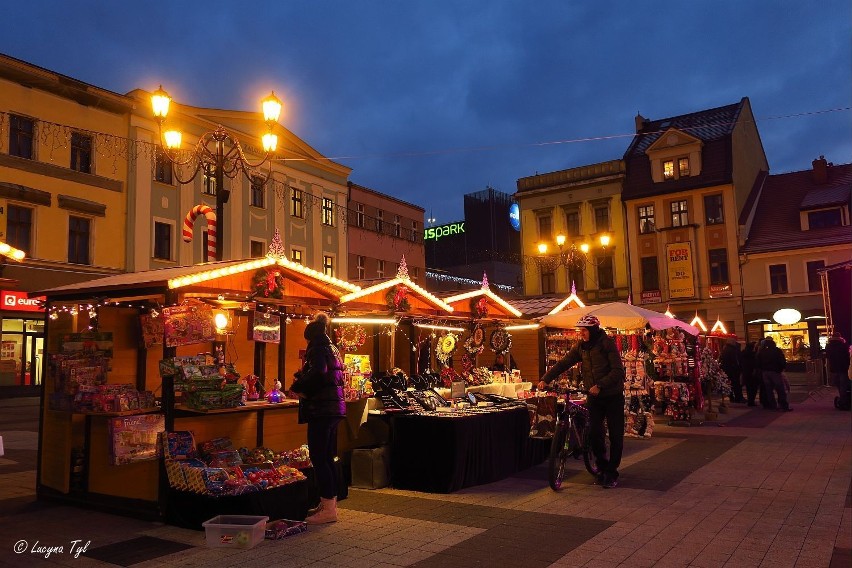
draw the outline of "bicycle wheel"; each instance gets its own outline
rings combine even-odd
[[[565,446],[567,434],[567,424],[563,422],[558,423],[552,440],[548,464],[548,472],[549,484],[552,490],[557,491],[560,489],[565,475],[566,463],[569,453]]]

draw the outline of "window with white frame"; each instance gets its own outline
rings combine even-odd
[[[416,242],[417,238],[417,235],[418,225],[417,221],[412,221],[412,223],[410,237],[411,242]]]
[[[323,272],[326,276],[333,277],[335,276],[334,257],[330,255],[323,255]]]
[[[365,228],[365,208],[364,204],[360,203],[356,203],[356,226],[359,228]]]
[[[365,257],[360,255],[356,255],[357,278],[361,280],[365,278]]]
[[[376,217],[375,224],[376,232],[381,233],[383,232],[384,210],[378,209],[376,213]]]
[[[252,207],[265,208],[265,198],[266,180],[260,176],[251,176],[250,191],[251,198],[250,203]]]
[[[250,242],[250,258],[260,258],[265,257],[267,248],[265,241],[256,240],[252,239]]]
[[[638,207],[639,225],[639,233],[644,234],[655,232],[655,224],[654,205],[647,205]]]
[[[290,260],[295,263],[304,264],[303,259],[303,249],[293,248],[291,250]]]
[[[304,194],[303,190],[297,189],[291,187],[290,212],[291,216],[302,219],[304,218]]]
[[[385,261],[383,260],[377,260],[377,278],[381,279],[384,278],[385,272]]]
[[[394,218],[394,234],[397,238],[401,237],[401,220],[399,215],[395,215]]]
[[[689,224],[688,217],[687,200],[672,201],[670,205],[671,211],[671,227],[681,227]]]
[[[322,224],[329,226],[334,226],[335,222],[334,215],[334,203],[332,199],[328,198],[322,198]]]
[[[80,264],[87,265],[91,264],[90,250],[91,246],[91,228],[92,220],[89,218],[70,215],[69,220],[68,243],[68,262],[74,264]]]
[[[84,173],[91,173],[92,167],[92,136],[78,132],[72,132],[71,137],[71,147],[70,168],[76,171]]]
[[[35,121],[30,118],[13,114],[9,114],[9,155],[29,159],[34,159],[34,148]]]

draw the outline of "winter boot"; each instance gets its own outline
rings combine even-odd
[[[325,498],[321,498],[320,507],[318,511],[312,515],[308,516],[305,521],[309,524],[323,524],[335,522],[337,521],[337,507],[336,498],[327,499]]]

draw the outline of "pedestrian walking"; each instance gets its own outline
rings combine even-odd
[[[755,364],[757,346],[755,342],[748,342],[744,348],[740,355],[740,371],[742,379],[746,389],[747,406],[754,407],[756,398],[762,378],[758,376]]]
[[[850,381],[847,375],[850,364],[850,354],[845,340],[840,333],[836,332],[829,338],[825,350],[829,382],[838,389],[838,399],[837,404],[838,408],[850,409],[850,400],[852,396],[850,392]]]
[[[732,402],[740,403],[745,402],[742,393],[742,386],[740,378],[740,349],[739,344],[736,339],[731,337],[727,339],[726,343],[722,349],[719,360],[720,366],[727,376],[731,385],[731,393],[730,398]]]
[[[777,408],[783,411],[791,411],[787,396],[787,391],[782,374],[786,367],[786,359],[782,351],[775,345],[774,340],[767,337],[764,341],[764,346],[759,352],[757,358],[762,371],[763,381],[769,397],[770,408],[774,410]],[[777,395],[777,403],[774,396],[774,395]]]

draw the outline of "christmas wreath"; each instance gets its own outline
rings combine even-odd
[[[504,354],[511,348],[511,342],[512,344],[511,336],[504,328],[498,328],[491,333],[489,343],[491,348],[495,353]]]
[[[473,329],[470,336],[464,341],[463,346],[467,353],[471,355],[479,355],[484,349],[484,330],[481,325],[477,324]]]
[[[281,272],[276,268],[261,268],[256,271],[252,278],[251,284],[254,291],[254,296],[261,296],[265,298],[283,299],[284,295],[284,278]]]
[[[408,288],[400,283],[395,286],[389,288],[385,296],[386,304],[392,313],[400,311],[404,312],[410,310],[410,304],[407,298]]]
[[[447,333],[438,340],[436,352],[436,357],[442,365],[447,366],[449,360],[456,348],[458,336],[452,333]]]
[[[343,350],[347,352],[354,352],[365,343],[367,334],[365,329],[359,325],[345,326],[336,330],[337,342],[338,346]]]
[[[480,319],[484,318],[488,316],[488,304],[486,296],[476,296],[470,299],[470,311],[473,315],[475,319]]]

